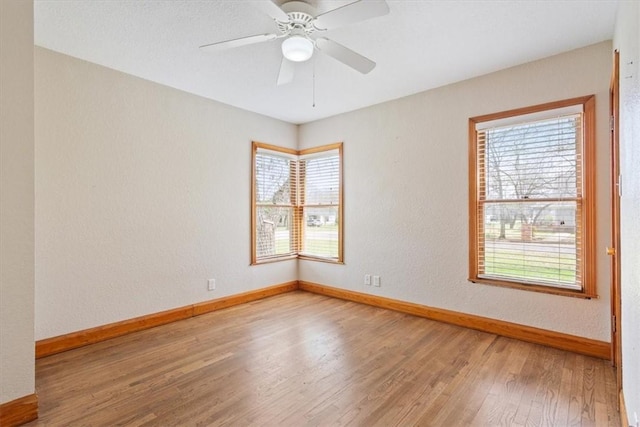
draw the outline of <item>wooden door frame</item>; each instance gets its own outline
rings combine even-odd
[[[621,328],[620,265],[620,182],[619,133],[619,51],[614,51],[613,66],[610,88],[610,100],[609,104],[610,118],[611,178],[611,246],[613,253],[609,252],[610,256],[611,315],[611,360],[616,369],[617,392],[621,391],[622,385]]]

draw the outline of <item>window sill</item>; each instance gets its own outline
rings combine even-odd
[[[587,299],[596,299],[600,297],[596,294],[592,294],[582,291],[565,289],[552,287],[541,285],[528,284],[506,281],[496,279],[478,278],[468,278],[469,281],[475,284],[480,284],[503,287],[528,291],[578,298]]]
[[[323,262],[325,263],[345,265],[343,261],[318,257],[315,257],[307,255],[287,255],[283,256],[267,258],[255,261],[250,263],[251,266],[291,260],[297,259],[309,261]]]
[[[296,259],[298,258],[298,256],[294,254],[295,255],[287,255],[268,258],[257,260],[250,263],[250,265],[258,265],[271,263],[275,262],[286,261]]]
[[[299,255],[298,258],[302,260],[310,261],[325,262],[323,263],[339,264],[344,265],[344,262],[340,260],[334,259],[323,258],[319,257],[315,257],[307,255]]]

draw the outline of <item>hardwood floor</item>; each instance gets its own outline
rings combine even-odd
[[[251,425],[284,426],[316,425],[407,426],[500,426],[620,426],[616,410],[615,371],[606,361],[342,300],[296,291],[169,324],[36,360],[36,387],[40,402],[40,418],[27,426],[168,426]]]

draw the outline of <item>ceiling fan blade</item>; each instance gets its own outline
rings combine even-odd
[[[277,81],[278,86],[284,85],[292,82],[293,80],[295,68],[295,64],[283,57],[282,60]]]
[[[325,38],[318,38],[316,41],[316,47],[322,52],[328,55],[365,75],[375,68],[376,63],[367,58],[336,42]]]
[[[203,51],[212,52],[258,43],[272,40],[277,38],[277,34],[260,34],[246,37],[218,42],[200,46]]]
[[[363,21],[372,18],[385,15],[389,13],[389,8],[385,0],[359,0],[317,16],[314,22],[314,26],[320,30],[327,30]]]
[[[289,22],[290,20],[288,15],[277,5],[270,0],[254,1],[253,5],[277,21],[284,22]]]

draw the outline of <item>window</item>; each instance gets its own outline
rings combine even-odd
[[[469,120],[470,142],[469,206],[470,254],[470,281],[573,296],[595,297],[595,282],[594,247],[595,243],[594,212],[594,148],[595,102],[594,95],[473,118]]]
[[[341,239],[342,226],[340,227],[342,198],[341,183],[341,145],[300,151],[299,164],[300,185],[299,192],[303,222],[300,255],[304,257],[314,257],[335,260],[342,260]]]
[[[252,264],[295,258],[312,259],[331,262],[342,262],[342,143],[298,151],[255,142],[253,146],[252,205]]]
[[[254,260],[286,256],[294,256],[297,252],[297,229],[294,219],[296,212],[296,196],[295,192],[297,176],[297,169],[296,151],[281,149],[275,150],[254,144],[254,172],[253,207],[252,214],[254,227]]]

